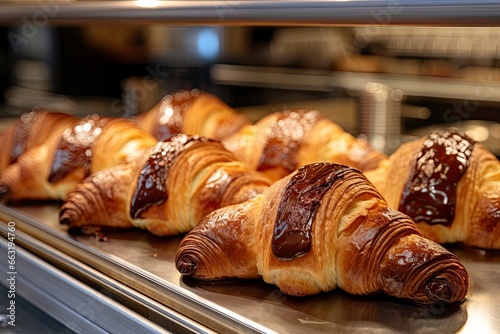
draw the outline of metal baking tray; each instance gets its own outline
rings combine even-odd
[[[65,226],[61,226],[58,221],[59,204],[33,204],[15,207],[0,205],[0,221],[15,223],[17,229],[68,255],[76,261],[82,262],[96,270],[120,282],[131,289],[182,314],[193,321],[220,333],[365,333],[489,333],[500,332],[500,307],[497,301],[497,295],[500,290],[500,254],[480,252],[456,246],[447,247],[458,256],[470,272],[470,288],[465,303],[448,305],[438,303],[425,308],[385,296],[354,296],[338,290],[307,297],[291,297],[283,294],[275,287],[258,280],[235,281],[223,284],[203,283],[181,277],[174,266],[174,257],[182,236],[161,238],[140,230],[130,230],[107,233],[108,241],[99,241],[93,236],[76,236],[68,234]]]

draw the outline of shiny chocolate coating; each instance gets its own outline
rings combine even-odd
[[[190,136],[183,134],[178,134],[165,141],[158,142],[153,149],[148,159],[141,169],[137,182],[137,185],[132,200],[130,210],[130,216],[134,218],[139,218],[142,212],[151,206],[164,203],[168,198],[168,186],[167,182],[169,171],[171,167],[178,155],[195,142],[207,142],[209,139],[197,136]]]
[[[34,110],[30,112],[22,114],[19,121],[15,127],[14,139],[14,143],[13,147],[11,151],[10,164],[15,163],[21,155],[25,152],[26,148],[26,142],[31,130],[34,123],[38,117],[39,111]]]
[[[281,113],[278,118],[272,124],[267,133],[267,141],[262,153],[257,169],[261,171],[280,166],[292,173],[297,167],[297,153],[304,138],[311,129],[316,123],[320,116],[317,111],[309,110],[289,110]]]
[[[156,128],[152,132],[158,140],[163,141],[176,134],[183,133],[184,115],[191,105],[194,99],[200,95],[200,91],[196,89],[189,90],[181,90],[167,96],[162,101],[158,113],[158,120]]]
[[[92,154],[92,146],[95,141],[100,135],[106,125],[111,120],[108,118],[102,118],[97,115],[92,115],[84,118],[73,128],[69,128],[65,130],[56,150],[48,180],[51,183],[57,182],[61,180],[75,169],[81,167],[85,170],[85,176],[90,174]]]
[[[450,130],[442,132],[434,132],[429,134],[416,158],[416,162],[403,191],[399,207],[400,211],[408,215],[416,222],[424,221],[430,224],[437,224],[450,225],[454,218],[456,199],[456,188],[460,179],[470,164],[470,158],[474,145],[474,141],[463,133],[457,130]]]
[[[309,251],[311,245],[312,223],[324,195],[336,181],[343,179],[346,173],[350,171],[357,171],[356,169],[339,164],[327,163],[316,163],[301,167],[290,179],[282,194],[274,227],[272,243],[273,254],[280,260],[292,260],[296,257],[304,255]]]

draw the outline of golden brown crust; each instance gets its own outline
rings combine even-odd
[[[312,222],[311,246],[305,254],[286,260],[279,260],[272,245],[278,210],[288,216],[293,215],[294,207],[282,207],[282,202],[291,181],[299,171],[275,183],[264,193],[249,201],[217,210],[205,217],[181,242],[176,257],[176,266],[181,273],[202,280],[220,280],[234,278],[262,278],[265,282],[277,285],[283,293],[299,296],[309,295],[332,290],[338,287],[352,294],[365,294],[382,293],[420,303],[431,303],[438,300],[448,303],[463,301],[468,289],[468,273],[457,257],[438,244],[421,237],[414,222],[400,212],[389,209],[377,190],[357,171],[344,166],[339,177],[333,181],[322,199]],[[311,188],[315,194],[318,188]],[[309,215],[301,210],[301,215]]]
[[[198,135],[219,140],[231,135],[239,130],[240,128],[249,123],[249,119],[245,115],[240,114],[214,95],[194,89],[190,90],[180,90],[166,96],[156,105],[150,110],[137,116],[136,121],[144,128],[153,134],[159,140],[166,140],[172,135],[180,133],[194,135]]]
[[[266,116],[253,125],[247,125],[235,134],[224,140],[224,145],[240,159],[253,169],[266,173],[272,180],[277,180],[289,174],[301,166],[317,162],[331,162],[343,164],[357,168],[364,171],[376,168],[387,156],[371,147],[362,139],[355,138],[335,123],[314,110],[299,109],[295,110],[287,110],[270,114]]]
[[[186,113],[184,133],[201,135],[210,138],[221,140],[231,135],[236,132],[242,127],[250,123],[248,118],[243,114],[239,113],[214,95],[202,92],[193,102],[188,114]]]
[[[73,228],[77,228],[87,225],[87,222],[99,222],[100,226],[123,228],[132,228],[133,226],[129,217],[129,208],[127,204],[130,198],[129,188],[132,183],[138,167],[145,159],[138,159],[137,162],[118,165],[101,171],[79,183],[74,190],[69,193],[60,211],[61,221]]]
[[[2,147],[0,154],[0,172],[9,165],[16,162],[23,153],[32,148],[42,144],[47,141],[51,141],[60,136],[64,128],[69,127],[76,123],[77,118],[69,114],[45,111],[46,110],[35,110],[24,114],[6,130],[0,138],[0,143]]]
[[[310,164],[316,162],[332,162],[347,165],[365,171],[372,170],[388,157],[383,153],[374,149],[363,139],[354,137],[345,131],[329,119],[323,118],[316,124],[307,138],[302,145],[299,157],[299,166]]]
[[[60,213],[61,222],[68,224],[72,227],[93,226],[122,227],[132,227],[143,228],[156,235],[164,236],[184,233],[190,230],[207,214],[220,207],[245,201],[261,193],[270,186],[270,181],[261,174],[250,170],[241,162],[237,161],[231,153],[225,149],[219,141],[208,140],[202,137],[195,137],[178,134],[166,142],[161,142],[138,159],[130,163],[109,168],[97,173],[82,181],[64,203]]]
[[[110,120],[104,128],[102,132],[95,142],[93,148],[95,155],[92,159],[92,168],[91,172],[99,171],[112,166],[127,162],[134,158],[138,155],[142,155],[143,151],[155,145],[157,141],[151,134],[145,131],[134,122],[127,119],[117,118]]]
[[[500,161],[480,143],[475,143],[470,159],[470,164],[459,180],[456,189],[456,201],[454,218],[450,224],[430,224],[424,221],[416,220],[417,225],[423,236],[442,244],[451,243],[462,243],[468,246],[489,249],[500,249]],[[425,138],[421,138],[403,145],[376,169],[366,172],[366,176],[384,196],[391,208],[399,209],[402,194],[414,166],[416,157],[421,148]]]
[[[28,150],[21,155],[16,163],[10,165],[0,173],[0,186],[9,190],[3,197],[3,201],[14,201],[31,199],[40,200],[62,200],[73,190],[77,183],[89,174],[108,167],[123,163],[143,150],[150,147],[156,143],[156,139],[150,134],[132,121],[124,119],[106,119],[102,128],[97,128],[95,139],[84,142],[84,146],[74,142],[71,133],[82,133],[86,120],[95,121],[101,118],[95,116],[74,122],[70,127],[59,126],[42,144]],[[72,140],[67,141],[66,136]]]
[[[54,152],[53,147],[49,145],[44,144],[31,149],[22,155],[20,157],[16,163],[10,165],[0,173],[0,186],[5,187],[7,191],[3,196],[2,201],[20,201],[28,199],[33,200],[61,199],[71,190],[78,181],[85,177],[85,171],[81,168],[74,169],[72,173],[54,185],[50,184],[47,180],[50,170],[51,165],[49,162]]]

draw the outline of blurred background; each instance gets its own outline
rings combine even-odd
[[[33,16],[0,22],[0,119],[5,122],[35,107],[41,107],[78,114],[96,113],[127,117],[149,109],[165,95],[179,89],[198,88],[215,94],[231,106],[246,113],[255,121],[267,113],[288,108],[307,108],[320,110],[356,136],[365,136],[376,147],[390,153],[401,143],[436,129],[459,127],[500,156],[500,27],[446,27],[365,25],[359,26],[205,25],[169,25],[150,21],[138,23],[96,21],[91,24],[44,24],[43,18]]]

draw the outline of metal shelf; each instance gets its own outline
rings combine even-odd
[[[8,277],[14,277],[15,294],[19,295],[57,320],[69,329],[78,333],[149,333],[163,334],[171,333],[148,320],[136,314],[102,294],[93,290],[70,276],[47,263],[27,251],[17,244],[17,234],[16,236],[15,257],[17,270],[14,274],[10,272],[6,257],[0,259],[0,268],[2,272],[2,284],[6,283]],[[2,254],[7,254],[8,246],[6,239],[0,237],[0,250]],[[0,223],[0,233],[6,235],[4,228]]]
[[[103,282],[107,291],[113,291],[112,295],[129,295],[138,305],[132,309],[142,307],[148,309],[149,320],[140,319],[153,331],[155,321],[160,317],[176,323],[178,329],[200,333],[308,333],[354,332],[399,333],[403,332],[452,333],[499,332],[500,320],[497,315],[500,307],[495,299],[495,293],[500,287],[500,259],[498,255],[478,253],[451,246],[450,250],[456,254],[469,271],[471,279],[470,289],[466,302],[458,305],[446,305],[438,303],[428,308],[414,305],[379,295],[369,296],[354,296],[339,290],[308,297],[300,298],[283,295],[274,287],[259,280],[232,282],[228,284],[209,284],[181,278],[174,265],[174,257],[181,237],[159,238],[140,230],[122,231],[109,234],[109,242],[98,242],[91,236],[70,236],[57,219],[58,205],[48,205],[13,207],[0,206],[0,221],[16,223],[16,242],[32,251],[38,250],[40,254],[63,267],[71,267],[71,272],[78,272],[90,280]],[[104,307],[94,322],[112,332],[121,333],[125,331],[111,329],[109,319],[124,318],[129,329],[141,324],[139,318],[127,318],[122,312],[127,310],[114,303],[108,307]],[[89,291],[84,286],[74,292],[61,292],[70,307],[75,308],[88,297],[80,295],[81,290]],[[53,279],[39,274],[39,283],[44,289],[60,286],[56,281],[58,273],[54,272]],[[19,262],[19,276],[35,272],[24,262]],[[5,260],[0,259],[0,269],[5,268]],[[103,298],[103,302],[114,302],[108,298]]]
[[[285,24],[302,25],[416,25],[479,26],[497,26],[500,18],[500,1],[474,1],[470,0],[454,1],[435,1],[431,0],[417,1],[406,0],[400,1],[371,1],[365,0],[335,1],[329,0],[317,1],[262,1],[258,0],[216,1],[161,1],[149,0],[127,1],[85,1],[57,0],[52,2],[42,3],[35,1],[0,1],[0,21],[11,21],[22,24],[28,21],[37,25],[51,23],[69,22],[73,23],[100,20],[150,23],[156,21],[181,24],[258,25],[281,25]]]
[[[218,64],[211,68],[212,77],[216,83],[243,86],[322,91],[329,91],[333,88],[341,88],[351,91],[355,94],[363,91],[368,83],[373,82],[383,83],[389,87],[400,89],[404,95],[452,99],[496,102],[500,102],[500,82],[488,81],[478,81],[450,78],[425,77],[425,76],[370,73],[340,72],[336,71],[289,68],[254,66],[246,66]]]

